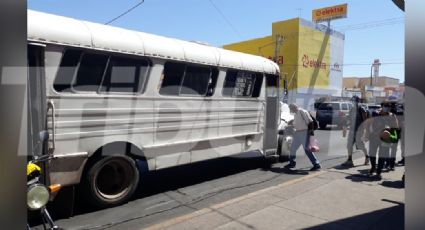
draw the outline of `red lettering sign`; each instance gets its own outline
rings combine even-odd
[[[323,62],[318,60],[310,59],[308,55],[306,54],[304,54],[301,60],[303,68],[318,68],[326,70],[327,64]]]
[[[280,65],[284,64],[284,60],[283,56],[278,56],[277,58],[277,62],[274,63],[278,63],[276,64]],[[274,61],[274,57],[270,56],[268,56],[268,59]]]

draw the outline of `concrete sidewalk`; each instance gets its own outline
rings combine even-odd
[[[404,229],[404,187],[401,180],[405,167],[396,167],[396,171],[384,172],[381,181],[372,180],[364,175],[371,166],[362,166],[363,158],[354,162],[359,166],[347,169],[330,169],[309,173],[309,175],[252,193],[176,218],[148,227],[149,230],[160,229],[289,229]]]

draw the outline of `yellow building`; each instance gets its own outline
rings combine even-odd
[[[321,24],[317,24],[300,18],[296,18],[288,20],[272,23],[272,34],[269,36],[226,45],[222,48],[262,56],[276,61],[280,68],[281,72],[281,88],[287,85],[288,93],[285,98],[290,102],[295,102],[306,108],[311,109],[315,99],[319,97],[336,97],[341,96],[342,84],[342,69],[344,45],[344,35]],[[280,95],[285,96],[283,90],[282,90]]]

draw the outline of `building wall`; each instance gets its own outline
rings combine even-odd
[[[343,80],[343,88],[365,88],[366,85],[370,85],[370,77],[344,77]],[[397,88],[400,84],[399,79],[384,76],[380,76],[373,79],[372,80],[372,84],[375,86],[380,87],[397,86]]]
[[[277,35],[283,36],[283,42],[277,46],[278,52],[278,57],[283,57],[283,63],[278,63],[281,71],[282,78],[287,80],[288,86],[288,90],[293,90],[297,88],[299,83],[297,79],[298,79],[298,74],[299,41],[298,37],[300,20],[299,18],[289,20],[272,23],[272,36],[275,40]]]
[[[372,79],[373,87],[370,87],[370,77],[345,77],[343,80],[343,87],[346,91],[359,90],[361,91],[362,98],[366,99],[369,102],[373,103],[377,103],[381,101],[390,96],[398,98],[402,98],[404,95],[404,90],[403,85],[399,83],[399,79],[384,76],[380,76]],[[347,95],[347,91],[342,94]]]
[[[343,88],[358,88],[359,86],[360,79],[358,78],[344,77],[343,80]]]
[[[330,30],[325,26],[320,24],[316,24],[300,18],[296,18],[288,20],[272,23],[272,35],[267,37],[240,42],[223,46],[223,48],[236,51],[258,55],[271,59],[275,56],[276,39],[278,35],[283,37],[283,42],[277,44],[277,62],[281,71],[281,88],[283,88],[283,79],[286,80],[288,87],[288,102],[295,102],[305,108],[310,108],[313,103],[315,98],[326,96],[341,96],[342,92],[342,72],[344,49],[344,35],[336,31]],[[283,96],[283,89],[280,94]]]
[[[268,37],[259,38],[245,41],[226,45],[223,46],[224,49],[232,50],[250,54],[255,55],[262,56],[273,60],[274,45],[272,36],[266,36]]]

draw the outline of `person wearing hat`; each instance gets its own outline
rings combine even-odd
[[[397,133],[393,131],[399,128],[398,122],[396,116],[390,112],[391,108],[391,103],[387,101],[383,101],[381,104],[381,109],[376,117],[369,118],[367,124],[366,135],[369,140],[369,152],[371,167],[369,174],[371,176],[376,172],[377,179],[381,179],[381,173],[385,162],[388,157],[389,159],[390,146],[397,141]],[[376,156],[378,152],[378,164],[376,164]]]
[[[310,136],[313,135],[313,130],[309,129],[309,124],[314,120],[310,116],[309,112],[305,110],[300,108],[295,104],[291,103],[289,106],[290,112],[294,114],[294,119],[293,124],[295,131],[293,135],[293,139],[290,150],[289,157],[289,164],[284,167],[289,168],[294,168],[296,165],[295,159],[296,157],[296,152],[301,145],[302,145],[307,156],[313,165],[310,171],[316,171],[321,169],[320,163],[312,151],[310,151],[308,147],[309,145]]]
[[[354,144],[356,144],[356,148],[361,150],[364,154],[365,158],[365,165],[369,164],[369,158],[365,144],[362,138],[364,133],[365,127],[364,122],[367,118],[367,113],[365,109],[359,105],[360,99],[358,96],[353,96],[351,100],[354,106],[350,110],[346,121],[345,127],[343,127],[344,131],[348,126],[349,128],[347,143],[348,157],[347,161],[342,164],[342,166],[347,167],[352,167],[354,166],[352,158]]]

